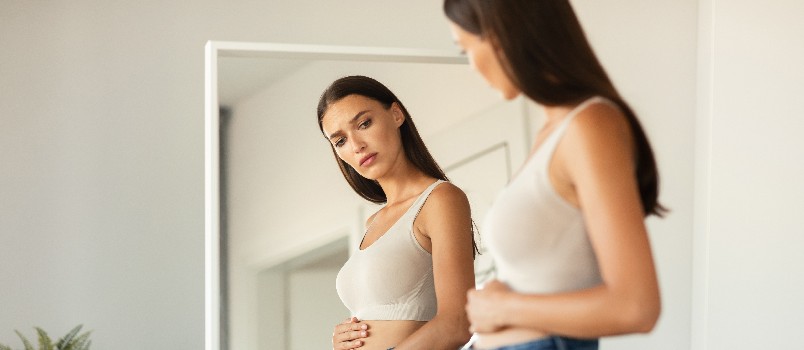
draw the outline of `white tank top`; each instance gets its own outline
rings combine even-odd
[[[523,165],[516,177],[502,190],[487,214],[482,232],[486,238],[486,243],[496,266],[497,278],[518,293],[542,294],[572,291],[592,287],[602,282],[596,257],[590,242],[581,211],[569,203],[556,192],[549,178],[548,167],[557,145],[565,133],[568,126],[579,112],[591,104],[602,103],[614,104],[600,97],[592,97],[574,108]]]
[[[352,315],[360,320],[403,320],[428,321],[435,316],[437,307],[433,276],[432,256],[416,240],[413,230],[413,223],[432,190],[444,180],[438,180],[423,191],[409,208],[379,239],[363,250],[358,249],[348,260],[338,273],[336,280],[336,289],[341,299]]]

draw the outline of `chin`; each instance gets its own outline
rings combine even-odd
[[[368,171],[358,171],[358,174],[364,178],[372,181],[376,181],[377,180],[377,176],[374,175],[377,175],[372,173],[374,172]]]
[[[370,180],[374,181],[377,180],[367,174],[363,172],[358,172],[359,175],[364,178]]]

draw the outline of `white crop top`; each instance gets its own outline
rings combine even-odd
[[[379,239],[363,250],[357,249],[337,274],[336,289],[341,299],[352,315],[360,320],[405,320],[428,321],[436,315],[437,306],[433,276],[432,256],[416,240],[413,230],[413,223],[423,205],[434,188],[445,181],[438,180],[423,191],[410,207]]]
[[[606,103],[615,106],[612,102],[599,97],[592,97],[574,108],[543,142],[534,154],[530,156],[514,179],[501,191],[487,214],[483,230],[487,246],[496,266],[498,279],[517,292],[529,294],[544,294],[571,291],[592,287],[602,282],[596,257],[590,242],[581,211],[569,203],[556,192],[549,178],[548,167],[557,145],[565,133],[568,126],[579,112],[591,104]]]

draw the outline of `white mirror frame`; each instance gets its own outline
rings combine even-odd
[[[454,52],[421,49],[309,45],[243,42],[208,41],[205,48],[205,350],[220,350],[221,311],[220,284],[220,212],[219,113],[220,109],[218,91],[218,57],[259,57],[288,59],[333,60],[379,62],[426,63],[467,64],[467,58]]]

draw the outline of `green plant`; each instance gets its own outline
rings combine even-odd
[[[90,331],[85,332],[79,335],[82,324],[73,329],[66,335],[54,343],[44,330],[38,327],[34,327],[38,334],[39,348],[35,348],[29,340],[18,331],[15,331],[22,341],[24,346],[24,350],[88,350],[91,343],[89,339]],[[12,348],[6,345],[0,344],[0,350],[12,350]]]

